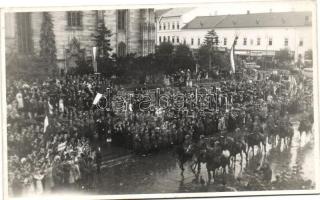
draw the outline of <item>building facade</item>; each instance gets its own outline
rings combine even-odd
[[[163,10],[157,10],[156,25],[157,38],[156,40],[158,45],[162,42],[167,42],[169,41],[174,44],[178,44],[185,41],[185,38],[181,37],[180,38],[181,29],[190,21],[195,17],[196,17],[197,12],[197,8],[188,7],[185,7],[181,8],[175,8]]]
[[[124,9],[122,10],[76,11],[64,12],[49,12],[52,17],[53,25],[53,31],[55,35],[55,43],[57,51],[57,55],[58,65],[60,69],[67,69],[75,66],[76,55],[81,54],[88,59],[92,58],[92,50],[95,44],[92,36],[96,33],[98,22],[104,22],[106,27],[110,30],[112,35],[110,41],[112,52],[120,56],[124,56],[128,54],[135,54],[138,56],[144,56],[155,52],[155,22],[154,9]],[[40,31],[43,18],[43,12],[33,12],[31,13],[6,13],[5,18],[6,28],[5,30],[6,54],[15,53],[19,55],[28,55],[30,54],[39,55],[40,49]]]
[[[276,52],[282,49],[288,49],[297,61],[299,57],[303,60],[305,52],[308,50],[313,49],[312,30],[312,12],[282,12],[280,13],[261,13],[234,15],[202,16],[195,18],[185,25],[178,34],[180,38],[185,38],[186,42],[185,43],[193,49],[197,49],[203,44],[205,36],[210,30],[214,29],[219,38],[219,43],[218,45],[220,50],[230,49],[236,37],[238,37],[237,43],[235,47],[235,53],[239,55],[248,56],[274,56]]]

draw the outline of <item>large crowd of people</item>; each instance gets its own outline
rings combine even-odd
[[[237,128],[253,131],[262,120],[266,121],[271,118],[276,121],[285,117],[299,105],[302,110],[312,110],[312,86],[301,80],[302,86],[297,88],[296,94],[291,96],[280,90],[274,91],[274,87],[277,83],[271,80],[257,81],[240,80],[218,81],[219,89],[222,94],[228,94],[232,99],[232,103],[227,109],[216,101],[211,110],[203,110],[200,105],[195,105],[186,112],[168,106],[161,114],[149,111],[132,110],[125,114],[113,112],[113,110],[100,109],[92,104],[97,92],[104,93],[108,87],[112,96],[121,90],[104,77],[96,75],[92,76],[85,75],[83,76],[67,76],[57,79],[49,78],[45,80],[27,81],[20,80],[8,81],[7,86],[7,114],[9,189],[11,194],[19,195],[40,194],[66,188],[91,188],[93,184],[93,177],[96,170],[97,155],[101,147],[111,139],[113,144],[129,149],[138,154],[148,154],[182,144],[187,136],[192,138],[193,143],[199,141],[201,134],[206,136],[233,132]],[[185,88],[173,88],[161,91],[170,96],[178,90],[184,94]],[[210,86],[210,90],[216,90],[215,86]]]

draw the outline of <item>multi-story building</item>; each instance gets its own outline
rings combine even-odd
[[[183,7],[179,8],[175,8],[164,10],[157,10],[156,25],[157,38],[156,40],[158,45],[162,42],[166,42],[170,41],[174,44],[178,44],[184,41],[186,39],[181,37],[180,36],[181,28],[184,26],[195,17],[196,17],[197,13],[197,9],[196,8],[188,7]]]
[[[184,26],[179,32],[176,37],[185,38],[186,42],[192,49],[196,49],[200,47],[204,40],[205,36],[210,30],[214,29],[219,38],[219,45],[220,49],[230,49],[236,36],[238,37],[237,43],[235,47],[235,53],[239,55],[248,56],[274,56],[276,51],[283,49],[288,49],[294,56],[296,61],[300,56],[303,60],[306,51],[313,48],[312,37],[312,12],[284,12],[274,13],[270,12],[268,13],[263,13],[227,15],[207,16],[200,16],[196,17]],[[185,41],[180,41],[181,43]]]
[[[92,36],[96,33],[98,22],[104,22],[107,28],[111,31],[112,35],[110,41],[112,52],[120,56],[124,56],[133,53],[140,57],[155,52],[155,22],[154,9],[124,9],[122,10],[77,11],[61,12],[49,12],[52,17],[53,27],[53,31],[55,35],[55,43],[57,51],[58,68],[67,70],[70,67],[75,66],[75,62],[76,56],[80,53],[86,58],[91,58],[93,48],[95,44]],[[39,55],[40,49],[40,32],[43,16],[42,12],[28,12],[23,13],[6,13],[5,18],[5,30],[6,54],[16,53],[18,55]]]

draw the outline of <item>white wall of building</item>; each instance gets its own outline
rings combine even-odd
[[[163,43],[163,37],[165,37],[167,42],[168,36],[169,36],[172,43],[172,38],[173,36],[174,40],[173,44],[178,44],[177,42],[177,38],[179,38],[178,40],[179,42],[183,41],[180,36],[181,32],[181,29],[189,22],[196,17],[199,13],[199,8],[195,8],[195,9],[189,11],[180,16],[164,17],[160,17],[158,21],[156,23],[157,33],[156,44],[158,45],[160,41],[159,38],[161,37]],[[164,30],[164,26],[165,24],[165,28]]]
[[[247,50],[252,51],[268,51],[272,52],[287,48],[291,51],[295,51],[295,59],[297,59],[299,54],[301,54],[303,58],[305,51],[312,49],[313,45],[312,40],[312,27],[267,27],[263,28],[222,28],[214,29],[219,37],[219,46],[230,49],[233,42],[236,36],[238,36],[238,41],[235,49],[243,51]],[[205,36],[210,29],[182,29],[180,32],[172,34],[171,36],[180,37],[180,43],[183,43],[183,39],[186,39],[186,44],[190,46],[190,48],[196,49],[200,47],[204,40]],[[257,43],[258,38],[260,38],[260,44]],[[286,38],[288,42],[288,45],[285,45]],[[269,44],[269,38],[272,42],[272,44]],[[247,41],[246,44],[244,43],[245,37]],[[226,44],[223,42],[226,38]],[[197,42],[200,38],[200,43]],[[302,44],[299,44],[301,40]],[[192,38],[194,42],[192,43]]]

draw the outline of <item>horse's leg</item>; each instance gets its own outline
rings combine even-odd
[[[184,168],[184,162],[181,160],[179,160],[179,166],[181,170],[181,175],[182,177],[185,169]]]
[[[209,169],[207,169],[208,176],[208,180],[207,184],[210,185],[211,179],[211,173]]]
[[[253,157],[254,159],[254,146],[255,148],[254,144],[252,147]]]
[[[202,161],[198,160],[198,174],[200,174],[201,170],[201,162]]]

